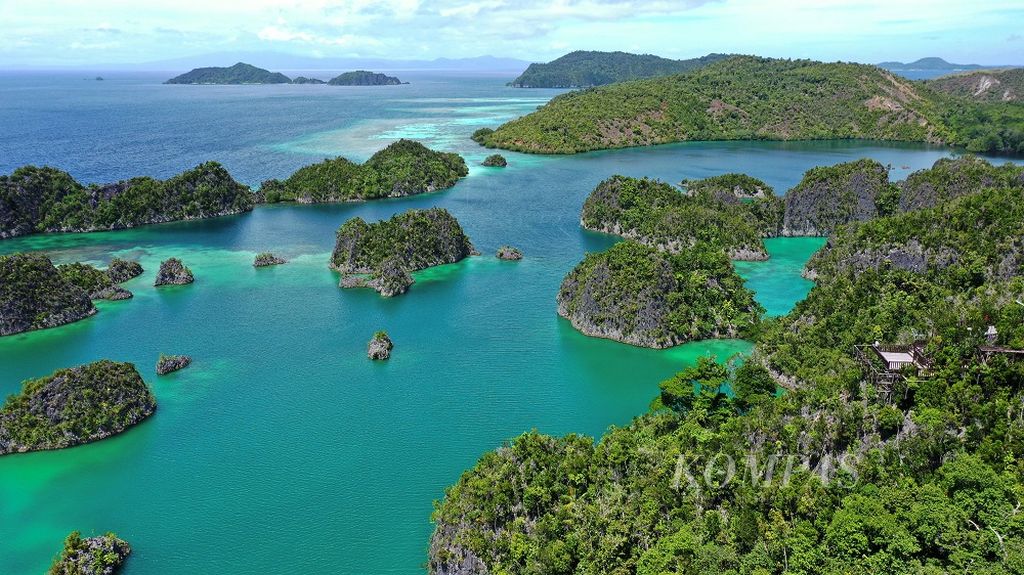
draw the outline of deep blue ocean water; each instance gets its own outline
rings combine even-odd
[[[345,205],[261,207],[246,215],[104,233],[36,236],[0,242],[0,253],[42,249],[58,262],[85,261],[105,265],[113,255],[140,259],[147,273],[125,285],[136,297],[128,302],[100,302],[97,316],[68,326],[0,339],[0,395],[15,393],[24,379],[102,358],[135,362],[158,396],[159,410],[149,421],[113,439],[64,451],[0,457],[0,574],[42,573],[69,531],[116,532],[135,546],[125,574],[423,573],[432,505],[482,453],[525,431],[599,435],[610,425],[623,425],[646,409],[660,381],[706,353],[723,358],[750,349],[745,341],[709,341],[658,352],[582,336],[556,315],[554,297],[563,276],[589,251],[604,249],[616,240],[579,229],[581,202],[599,181],[615,173],[676,181],[738,171],[764,179],[782,193],[810,167],[869,157],[892,165],[894,178],[929,165],[952,151],[928,146],[853,142],[768,143],[754,142],[689,143],[556,158],[506,153],[511,166],[503,170],[478,167],[487,152],[468,139],[472,131],[530,112],[558,91],[509,89],[502,77],[402,74],[409,85],[378,88],[311,86],[163,86],[164,74],[105,74],[101,83],[90,74],[0,73],[0,173],[28,163],[58,166],[85,182],[107,182],[138,175],[167,177],[207,160],[221,161],[236,178],[252,186],[328,156],[342,155],[360,161],[400,136],[465,155],[471,175],[450,190],[411,198]],[[376,221],[406,209],[442,205],[458,217],[483,256],[419,273],[410,294],[389,300],[365,290],[341,290],[326,265],[337,227],[353,215]],[[769,241],[771,261],[737,265],[771,315],[784,313],[812,287],[799,272],[822,239]],[[151,284],[160,259],[181,257],[198,278],[192,286],[155,289]],[[372,363],[365,358],[365,344],[377,329],[387,329],[397,346],[389,363]],[[195,359],[190,368],[159,379],[152,369],[159,353],[188,353]],[[253,254],[269,249],[292,261],[284,266],[254,271]],[[527,257],[520,263],[499,262],[492,255],[501,244],[518,245]]]

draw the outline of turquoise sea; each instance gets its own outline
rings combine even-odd
[[[764,179],[782,193],[809,168],[868,156],[893,165],[895,178],[929,165],[951,151],[927,146],[842,142],[786,143],[692,143],[555,158],[509,153],[505,170],[476,167],[486,152],[468,139],[472,131],[530,112],[558,91],[507,89],[504,77],[402,74],[410,85],[376,88],[309,86],[162,86],[163,74],[104,74],[105,82],[85,81],[80,74],[0,74],[0,173],[28,163],[60,166],[84,182],[104,182],[141,174],[165,177],[210,159],[222,162],[238,179],[252,185],[331,155],[361,160],[399,136],[463,154],[473,167],[469,177],[450,190],[407,199],[329,206],[269,206],[241,216],[91,234],[37,236],[0,242],[0,253],[42,249],[58,262],[85,261],[104,266],[112,256],[140,259],[147,273],[125,285],[136,297],[126,302],[102,302],[97,316],[68,326],[0,339],[0,395],[15,393],[24,379],[102,358],[135,362],[158,398],[159,410],[147,422],[112,439],[68,450],[0,457],[0,574],[43,573],[71,529],[90,534],[115,531],[135,547],[124,573],[131,574],[423,574],[433,501],[486,451],[527,430],[596,435],[645,411],[661,380],[707,353],[723,358],[750,348],[744,341],[706,341],[659,352],[582,336],[556,315],[554,298],[562,277],[589,251],[605,249],[616,239],[579,229],[582,200],[599,181],[615,173],[662,178],[671,182],[739,170]],[[442,205],[454,213],[484,256],[415,274],[417,281],[408,295],[387,300],[368,290],[341,290],[327,264],[336,228],[348,218],[382,219],[403,210]],[[770,261],[736,265],[771,314],[785,314],[813,285],[799,276],[802,266],[824,239],[769,240]],[[157,263],[172,255],[183,259],[198,279],[190,287],[152,288]],[[387,329],[397,346],[389,363],[369,362],[365,344],[377,329]],[[153,368],[159,353],[185,353],[195,358],[190,368],[158,379]],[[285,266],[256,270],[250,266],[255,252],[270,250],[292,260]],[[506,242],[524,250],[522,263],[497,261],[492,253]]]

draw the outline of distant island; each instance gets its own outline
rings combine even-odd
[[[138,177],[111,184],[86,186],[76,181],[70,174],[52,167],[25,166],[17,169],[10,175],[0,176],[0,239],[44,232],[83,232],[132,228],[140,225],[183,220],[201,219],[250,211],[255,203],[255,196],[248,187],[235,181],[224,167],[215,162],[207,162],[166,180]]]
[[[368,86],[399,85],[404,83],[396,77],[388,76],[384,74],[361,70],[346,72],[335,77],[328,81],[327,84],[335,86]]]
[[[197,68],[168,80],[165,84],[277,84],[286,84],[291,82],[290,78],[280,73],[276,73],[244,63],[239,62],[229,67],[213,67]]]
[[[912,62],[906,63],[895,61],[880,62],[877,67],[897,72],[908,71],[934,71],[951,72],[982,69],[986,66],[975,64],[959,64],[951,63],[939,57],[925,57]]]
[[[260,193],[266,203],[289,201],[304,203],[340,202],[399,197],[431,192],[451,187],[461,178],[469,174],[464,158],[454,153],[434,151],[415,141],[401,139],[377,152],[361,165],[342,157],[334,158],[301,168],[284,180],[271,179],[262,183]]]
[[[1008,69],[993,69],[947,75],[926,82],[927,86],[935,90],[961,97],[984,102],[1019,102],[1024,99],[1024,68],[1010,68]]]
[[[518,77],[507,85],[522,88],[577,88],[598,86],[625,81],[687,72],[728,57],[726,54],[711,54],[698,58],[683,60],[674,60],[647,54],[640,55],[623,52],[574,51],[548,63],[533,63]]]
[[[921,83],[902,78],[886,70],[869,65],[737,56],[721,60],[684,74],[618,83],[560,95],[533,113],[511,121],[492,131],[478,130],[473,138],[486,146],[531,153],[562,154],[695,140],[799,140],[854,139],[904,141],[965,146],[969,152],[1020,153],[1024,144],[1024,108],[972,102],[938,93]]]
[[[395,77],[363,70],[345,72],[327,81],[304,76],[299,76],[293,79],[279,72],[274,72],[245,63],[239,62],[229,67],[209,67],[197,68],[163,82],[167,84],[207,85],[244,85],[277,84],[349,86],[366,86],[399,85],[405,83]]]

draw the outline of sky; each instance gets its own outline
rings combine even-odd
[[[619,50],[681,58],[716,52],[867,62],[908,61],[927,56],[939,56],[956,63],[1024,64],[1024,0],[861,0],[798,0],[776,1],[738,0],[306,0],[0,0],[0,68],[15,68],[140,63],[225,52],[272,52],[318,57],[352,57],[410,59],[456,58],[488,55],[546,62],[572,50]]]

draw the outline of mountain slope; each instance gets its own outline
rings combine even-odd
[[[548,63],[533,63],[517,78],[509,83],[510,86],[524,88],[566,88],[589,87],[609,84],[617,82],[682,73],[696,69],[730,56],[722,54],[711,54],[698,58],[683,60],[673,60],[647,54],[640,55],[623,52],[574,51]]]
[[[1013,68],[1002,70],[987,70],[944,76],[927,82],[928,86],[933,89],[956,96],[969,98],[977,101],[990,102],[1019,102],[1024,100],[1024,68]]]
[[[536,153],[575,153],[593,150],[694,140],[766,139],[770,140],[842,139],[855,138],[904,141],[949,142],[953,136],[941,121],[941,109],[928,90],[874,66],[770,59],[743,56],[726,59],[686,74],[616,84],[558,96],[538,111],[507,123],[481,139],[486,146]]]

